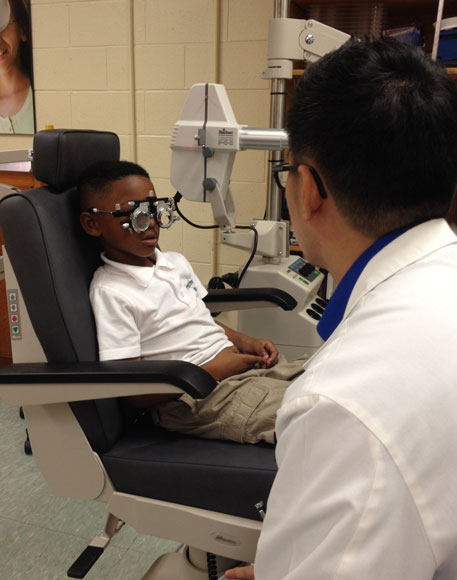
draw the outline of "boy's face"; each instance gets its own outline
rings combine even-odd
[[[154,218],[152,218],[149,229],[138,234],[129,229],[124,229],[121,224],[128,219],[124,217],[115,217],[109,214],[81,212],[81,223],[86,232],[95,237],[99,237],[108,258],[114,261],[132,265],[145,266],[152,266],[155,262],[155,252],[158,242],[160,228]],[[146,200],[154,189],[152,182],[146,176],[132,175],[112,182],[110,193],[96,204],[98,210],[115,211],[115,204],[120,204],[120,211],[127,211],[132,208],[127,205],[127,201],[141,201]]]

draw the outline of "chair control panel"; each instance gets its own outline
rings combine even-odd
[[[21,329],[19,309],[19,291],[16,289],[7,289],[7,306],[11,340],[18,340],[22,339],[22,334]]]

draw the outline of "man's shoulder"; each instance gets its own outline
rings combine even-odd
[[[287,390],[282,411],[285,416],[306,412],[313,401],[323,397],[344,408],[353,414],[384,441],[387,432],[406,434],[410,425],[422,420],[427,423],[431,417],[442,418],[442,424],[456,425],[453,432],[457,438],[457,411],[455,404],[455,378],[457,374],[457,359],[454,346],[457,339],[457,309],[455,298],[439,297],[436,290],[419,288],[417,284],[402,284],[403,288],[396,287],[396,293],[388,292],[389,300],[381,298],[387,287],[394,283],[390,280],[367,295],[340,325],[334,334],[305,367],[305,371]],[[450,286],[450,296],[454,297],[457,292],[457,283]],[[422,275],[417,275],[424,288],[428,284]],[[411,266],[412,272],[407,281],[414,280],[415,267]]]

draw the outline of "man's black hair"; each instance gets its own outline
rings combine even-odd
[[[339,49],[325,56],[307,70],[299,80],[288,116],[289,143],[294,162],[307,161],[316,164],[340,211],[354,228],[368,235],[379,236],[407,225],[447,215],[457,183],[457,89],[443,68],[418,49],[388,38],[376,40],[349,41]]]
[[[144,168],[135,163],[127,161],[100,161],[91,165],[83,171],[79,178],[78,185],[80,196],[80,203],[82,211],[88,209],[93,203],[95,198],[99,198],[109,193],[112,183],[123,178],[134,175],[145,177],[149,179],[149,175]]]

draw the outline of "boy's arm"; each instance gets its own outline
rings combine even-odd
[[[264,360],[262,356],[240,353],[236,346],[223,349],[212,360],[200,367],[210,374],[215,380],[220,381],[226,378],[243,372],[253,368],[261,368],[264,364]],[[171,393],[169,394],[133,395],[126,398],[133,408],[141,408],[150,407],[157,404],[178,399],[180,395]],[[126,360],[141,360],[141,357],[134,357]]]
[[[224,331],[231,342],[235,345],[236,349],[225,349],[220,353],[211,361],[201,366],[208,372],[218,381],[222,379],[245,371],[255,367],[260,368],[267,368],[273,366],[278,361],[278,351],[272,342],[264,339],[256,339],[242,333],[236,331],[215,320],[214,320]],[[198,278],[192,268],[189,262],[181,255],[181,256],[188,268],[192,278],[195,282],[198,296],[202,299],[207,295],[207,291]]]
[[[157,394],[135,395],[126,397],[130,405],[134,408],[139,409],[149,407],[157,404],[166,402],[178,399],[180,395],[172,393],[166,394],[162,393],[155,393]],[[120,359],[123,360],[142,360],[141,356],[136,357],[132,357],[127,359]]]
[[[237,348],[241,353],[255,355],[262,357],[261,368],[269,368],[278,362],[278,351],[274,344],[270,341],[265,339],[257,339],[240,332],[234,330],[228,327],[221,322],[215,321],[224,331],[229,339]]]
[[[264,357],[258,355],[241,353],[235,345],[224,349],[220,352],[211,360],[200,366],[216,380],[220,381],[224,379],[244,372],[254,368],[264,368]]]

